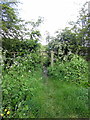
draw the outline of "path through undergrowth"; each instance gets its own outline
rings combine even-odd
[[[44,67],[43,74],[41,68],[36,71],[37,72],[34,71],[33,73],[29,72],[21,72],[21,74],[16,71],[16,68],[14,71],[14,69],[8,72],[9,73],[4,73],[3,82],[3,105],[4,109],[9,109],[11,113],[10,113],[9,117],[12,118],[81,118],[85,117],[85,118],[89,117],[88,104],[88,89],[84,87],[77,85],[76,86],[73,82],[72,84],[69,82],[65,82],[61,76],[60,79],[49,76],[48,73],[47,69]],[[5,114],[5,111],[3,110],[4,111],[3,113]]]
[[[76,85],[64,82],[61,81],[55,78],[49,77],[47,74],[47,70],[44,66],[43,78],[44,90],[43,101],[44,105],[43,103],[42,108],[43,109],[41,113],[41,117],[48,118],[74,118],[87,117],[88,115],[88,102],[87,104],[88,99],[87,94],[88,92],[86,88],[84,88],[77,86]]]
[[[55,117],[55,92],[54,88],[53,83],[50,79],[49,81],[49,78],[47,74],[47,70],[45,66],[43,69],[43,79],[44,87],[45,93],[44,91],[44,96],[45,102],[44,100],[45,104],[43,104],[43,108],[45,108],[44,113],[44,117],[51,117],[49,118],[54,117]],[[50,113],[51,110],[52,113]],[[46,110],[46,111],[45,112],[45,110]]]

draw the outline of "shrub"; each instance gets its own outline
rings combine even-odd
[[[4,117],[15,118],[29,118],[38,117],[40,106],[41,108],[41,104],[39,102],[39,95],[44,94],[40,93],[42,85],[41,79],[42,71],[39,64],[39,56],[35,56],[37,55],[34,53],[28,56],[24,57],[18,57],[14,60],[14,64],[8,69],[6,70],[8,71],[3,71],[2,88],[2,101],[3,99],[2,109],[4,116]],[[7,111],[11,111],[10,112],[10,114],[7,114]],[[5,110],[6,108],[7,110],[6,112]]]
[[[42,88],[42,84],[41,80],[42,82],[41,73],[42,73],[41,69],[37,69],[39,70],[35,72],[22,72],[22,74],[19,74],[17,70],[17,72],[15,71],[9,71],[8,74],[4,75],[2,85],[2,91],[3,89],[2,96],[3,97],[2,100],[3,100],[2,104],[2,108],[4,115],[4,117],[17,118],[28,118],[26,117],[31,118],[35,117],[37,118],[39,116],[40,112],[41,105],[40,96],[43,95],[42,90],[43,86]],[[10,111],[10,115],[7,116],[4,111],[6,109]]]
[[[59,62],[55,63],[53,68],[50,67],[48,68],[49,74],[50,75],[53,77],[56,77],[60,80],[62,80],[76,83],[77,85],[78,83],[84,85],[86,84],[87,86],[88,82],[88,72],[89,74],[88,69],[88,63],[81,57],[77,55],[74,55],[72,59],[70,61],[64,62]]]

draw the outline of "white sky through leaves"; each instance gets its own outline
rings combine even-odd
[[[44,21],[41,25],[39,29],[41,31],[42,35],[43,36],[47,33],[45,32],[48,31],[52,36],[56,30],[65,28],[68,24],[69,21],[73,21],[77,20],[77,16],[79,12],[78,12],[82,6],[87,0],[20,0],[21,3],[23,3],[19,5],[19,9],[21,9],[20,12],[20,16],[21,18],[26,20],[27,21],[34,20],[32,19],[37,20],[39,16],[44,17]],[[45,41],[45,37],[42,38],[43,43],[42,41],[43,44],[47,43]]]

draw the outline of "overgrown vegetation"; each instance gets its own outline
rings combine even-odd
[[[88,91],[87,87],[83,86],[82,84],[78,85],[76,85],[76,83],[81,82],[81,83],[86,81],[87,83],[87,77],[86,79],[84,75],[86,74],[86,78],[87,76],[85,69],[87,69],[86,65],[85,67],[82,71],[86,73],[81,76],[84,80],[85,81],[81,81],[83,79],[78,79],[77,74],[81,74],[76,72],[77,68],[76,68],[74,72],[74,68],[69,65],[67,70],[63,67],[67,67],[66,64],[64,66],[58,67],[57,71],[55,71],[49,72],[53,75],[52,76],[47,78],[42,76],[42,72],[41,65],[37,64],[39,65],[35,67],[29,63],[31,59],[21,59],[24,61],[20,62],[21,58],[18,58],[18,64],[17,62],[7,71],[3,73],[2,85],[3,93],[3,97],[2,112],[4,115],[4,117],[13,118],[49,118],[53,117],[58,118],[72,118],[85,117],[89,117],[88,104]],[[68,77],[68,73],[66,77],[64,74],[65,70],[66,70],[66,72],[71,72],[72,75]],[[58,70],[62,70],[61,74],[60,72],[59,74]],[[10,114],[7,114],[8,111],[10,111]],[[73,70],[69,71],[69,69]],[[80,80],[79,81],[75,81],[78,80]],[[72,80],[74,81],[69,81]]]
[[[2,92],[3,96],[3,110],[7,109],[8,112],[8,110],[10,111],[10,115],[5,115],[5,111],[3,111],[4,115],[4,117],[15,118],[34,118],[39,116],[39,114],[41,106],[40,100],[41,96],[42,87],[41,76],[40,72],[36,71],[33,74],[30,70],[27,75],[27,72],[22,73],[24,72],[21,73],[21,74],[14,70],[12,71],[13,70],[9,71],[9,73],[4,75],[3,85],[2,90],[3,88],[3,94]],[[41,71],[40,68],[39,71]]]
[[[88,81],[88,73],[89,75],[88,68],[88,64],[83,58],[78,56],[79,55],[73,55],[72,59],[69,61],[65,61],[61,62],[63,61],[56,62],[53,68],[51,67],[48,68],[49,72],[50,75],[57,78],[58,80],[72,82],[75,84],[78,84],[87,86],[89,84]],[[61,79],[62,78],[64,79]]]
[[[88,82],[89,71],[88,68],[88,63],[86,60],[89,46],[88,39],[88,25],[89,22],[86,18],[85,20],[86,14],[84,11],[85,5],[82,11],[82,17],[80,13],[79,22],[73,23],[72,21],[72,28],[66,28],[61,31],[57,31],[55,37],[47,36],[48,44],[47,46],[44,46],[39,43],[41,36],[38,26],[42,23],[42,19],[40,16],[36,22],[30,21],[26,22],[18,18],[14,7],[15,7],[16,2],[0,2],[0,6],[2,6],[2,28],[1,32],[2,40],[2,57],[3,61],[1,61],[2,71],[2,84],[1,82],[2,90],[2,106],[0,106],[0,117],[7,118],[86,118],[90,117],[89,107],[88,92],[90,85]],[[51,58],[50,54],[51,50],[54,51],[54,65],[52,68],[50,65]],[[79,25],[81,19],[85,19],[84,29]],[[47,51],[47,53],[44,53],[44,58],[41,52],[43,50]],[[28,30],[27,26],[31,26]],[[82,30],[85,33],[85,34],[82,34]],[[82,51],[86,50],[85,53]],[[85,57],[81,56],[84,55]],[[84,35],[84,39],[83,36]]]

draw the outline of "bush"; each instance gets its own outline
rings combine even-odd
[[[4,115],[4,117],[17,118],[31,118],[40,116],[41,101],[40,100],[42,94],[43,96],[42,89],[42,84],[41,69],[38,69],[38,71],[31,73],[33,72],[22,72],[22,75],[15,71],[9,71],[9,73],[5,75],[4,74],[2,86],[3,91],[2,93],[3,101],[2,108]],[[10,115],[6,115],[5,113],[5,109],[8,109],[6,110],[10,111]]]
[[[21,68],[21,72],[23,70],[23,71],[27,71],[31,70],[32,71],[38,66],[41,61],[41,59],[39,53],[38,52],[36,53],[27,53],[25,54],[24,52],[24,56],[18,56],[15,58],[9,60],[12,60],[12,64],[11,65],[9,64],[5,65],[7,64],[3,64],[4,69],[5,67],[7,68],[3,70],[8,71],[9,67],[11,71],[12,68],[12,70],[16,70],[15,69],[20,71]],[[23,66],[23,69],[22,68]]]
[[[4,117],[15,118],[32,118],[36,117],[37,118],[39,116],[40,112],[41,103],[39,98],[41,95],[41,94],[43,95],[41,88],[43,88],[42,85],[42,69],[39,67],[42,67],[38,64],[39,62],[39,56],[35,56],[37,55],[34,53],[30,55],[25,57],[18,57],[14,60],[14,64],[8,69],[6,70],[8,71],[3,71],[2,88],[2,101],[3,99],[2,109],[4,116]],[[7,114],[7,112],[9,113],[10,111],[10,114]]]
[[[53,68],[50,67],[48,68],[49,74],[50,75],[53,77],[57,77],[58,79],[64,81],[62,80],[66,81],[73,82],[77,84],[80,83],[78,84],[87,85],[88,83],[88,72],[89,74],[88,69],[88,63],[81,57],[77,55],[74,55],[72,59],[70,60],[72,61],[63,62],[59,62],[55,63]]]

